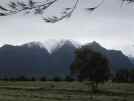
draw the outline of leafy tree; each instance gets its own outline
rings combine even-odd
[[[113,80],[113,81],[118,82],[134,82],[134,69],[129,69],[131,70],[125,69],[121,69],[117,71],[115,76]]]
[[[7,77],[2,78],[3,81],[8,81],[10,79]]]
[[[36,81],[36,78],[34,77],[32,77],[30,81]]]
[[[47,80],[46,76],[44,76],[40,78],[40,81],[47,81]]]
[[[134,69],[133,69],[129,71],[129,78],[131,82],[134,82]]]
[[[113,80],[113,81],[120,82],[128,82],[129,78],[129,71],[126,69],[122,69],[118,70],[115,74],[115,76]]]
[[[16,78],[16,81],[28,81],[29,79],[28,78],[24,76],[19,76],[21,77]]]
[[[70,76],[66,76],[64,80],[67,81],[74,81],[74,79]]]
[[[71,72],[72,76],[73,76],[80,80],[87,80],[91,81],[92,87],[93,90],[96,91],[99,83],[102,82],[104,82],[108,80],[111,74],[110,64],[107,58],[101,54],[92,50],[89,47],[88,49],[88,45],[84,45],[86,46],[83,46],[76,50],[76,55],[74,60],[71,66]]]
[[[62,79],[60,77],[56,76],[53,78],[53,81],[59,82],[57,81],[62,81]]]

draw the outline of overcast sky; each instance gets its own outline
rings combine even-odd
[[[71,18],[67,19],[66,19],[55,24],[49,24],[44,22],[40,16],[29,15],[25,15],[21,14],[5,17],[0,17],[0,45],[7,44],[14,44],[14,45],[32,41],[39,41],[44,42],[45,40],[54,39],[71,39],[77,41],[81,43],[85,43],[93,41],[96,41],[103,45],[104,47],[112,49],[122,49],[124,53],[130,54],[134,54],[134,47],[133,49],[134,41],[134,7],[133,9],[134,4],[129,5],[125,5],[121,7],[120,8],[121,2],[120,0],[105,0],[105,2],[95,11],[91,13],[84,10],[84,8],[89,7],[93,7],[97,5],[101,0],[81,0],[81,1],[78,8],[74,13]],[[49,15],[58,14],[63,7],[68,7],[72,6],[72,2],[75,0],[59,0],[55,6],[57,8],[52,8],[47,11],[50,13],[44,13]],[[2,5],[6,5],[6,3],[10,0],[0,0],[0,4]]]

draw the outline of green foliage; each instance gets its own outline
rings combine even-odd
[[[126,70],[128,69],[122,69],[118,70],[115,74],[115,76],[113,80],[115,82],[134,82],[134,69]]]
[[[16,81],[28,81],[28,78],[24,76],[19,76],[21,77],[16,78]]]
[[[64,80],[65,81],[74,81],[74,79],[70,76],[66,76]]]
[[[32,76],[31,81],[36,81],[36,79],[37,78],[33,77]]]
[[[44,76],[40,78],[40,81],[47,81],[47,80],[46,76]]]
[[[133,69],[129,71],[129,78],[131,82],[134,82],[134,69]]]
[[[84,45],[86,46],[83,46],[80,48],[76,50],[76,54],[75,59],[71,66],[71,72],[73,73],[70,73],[78,78],[78,79],[82,80],[86,79],[84,80],[89,80],[94,82],[96,83],[103,82],[108,80],[111,74],[111,70],[109,62],[107,58],[101,54],[92,50],[87,47],[89,46]]]
[[[129,78],[129,74],[128,70],[124,69],[119,70],[117,71],[115,76],[113,80],[113,81],[120,82],[128,82]]]
[[[91,84],[92,90],[95,94],[98,90],[98,85],[100,82],[104,82],[108,80],[109,80],[109,79],[111,75],[111,71],[110,64],[107,58],[101,54],[92,50],[87,46],[89,45],[84,45],[86,46],[83,46],[76,50],[76,55],[74,60],[71,66],[71,74],[77,78],[79,78],[77,79],[81,81],[83,80],[87,80],[91,81],[90,86]]]
[[[62,78],[61,78],[57,76],[53,77],[52,81],[57,81],[55,82],[62,81]]]

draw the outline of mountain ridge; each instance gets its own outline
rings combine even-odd
[[[134,66],[129,59],[129,57],[124,54],[123,53],[121,50],[116,50],[106,49],[96,42],[92,42],[92,43],[87,44],[88,47],[93,50],[97,52],[99,52],[106,56],[108,58],[112,65],[113,70],[116,70],[114,71],[121,69],[130,69],[134,68]]]
[[[32,42],[17,46],[7,44],[1,47],[0,48],[0,73],[1,75],[5,75],[10,77],[13,76],[22,75],[31,76],[35,76],[35,77],[47,75],[48,76],[62,76],[69,75],[70,71],[70,66],[75,56],[74,51],[81,45],[78,45],[75,43],[69,40],[63,40],[62,43],[57,44],[53,50],[53,52],[51,53],[46,49],[45,45],[39,42]],[[108,58],[112,63],[112,68],[115,70],[122,69],[126,68],[129,69],[133,68],[134,66],[128,58],[128,57],[124,55],[121,51],[111,50],[106,49],[103,47],[98,43],[94,41],[94,42],[87,44],[86,45],[90,48],[107,56]]]

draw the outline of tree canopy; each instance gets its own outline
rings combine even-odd
[[[111,74],[111,71],[110,64],[107,58],[103,55],[99,53],[92,50],[85,45],[80,48],[76,50],[76,55],[74,60],[71,66],[71,74],[81,80],[88,80],[92,81],[96,83],[103,82],[108,80]]]
[[[41,16],[45,22],[50,23],[55,23],[66,18],[72,17],[71,16],[75,10],[76,10],[78,5],[79,5],[81,0],[74,0],[74,3],[73,0],[72,1],[73,6],[72,7],[64,8],[63,9],[60,16],[55,16],[57,15],[48,17],[46,16],[42,16],[44,12],[44,11],[53,6],[58,2],[60,1],[58,0],[45,0],[41,2],[42,1],[28,0],[23,1],[21,0],[15,0],[17,1],[11,0],[7,5],[6,7],[1,5],[0,6],[0,16],[7,16],[15,14],[22,12],[25,12],[25,14],[29,14],[31,11],[35,14],[37,14],[41,15]],[[100,3],[96,3],[96,5],[92,7],[84,8],[86,10],[91,12],[98,8],[102,5],[105,0],[98,0],[99,2]],[[119,0],[123,2],[121,3],[130,3],[134,2],[134,0]]]

